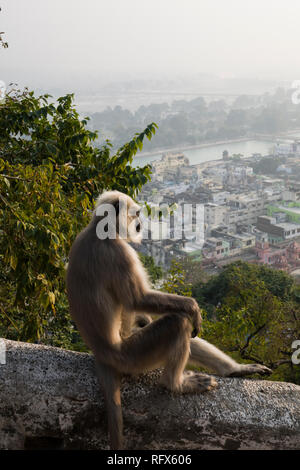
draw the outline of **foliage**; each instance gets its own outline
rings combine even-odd
[[[299,366],[292,364],[291,359],[293,351],[291,347],[293,341],[300,338],[300,314],[299,287],[287,273],[275,270],[266,266],[259,266],[239,261],[226,266],[219,275],[213,276],[206,282],[200,281],[192,285],[192,293],[203,310],[203,337],[231,355],[239,361],[254,362],[267,364],[274,369],[272,380],[286,380],[300,383],[300,375]]]
[[[163,274],[163,271],[161,267],[156,265],[152,256],[150,256],[139,253],[140,258],[148,273],[150,279],[153,284],[155,284],[158,280],[162,278]]]
[[[181,258],[179,262],[181,266],[185,273],[185,281],[189,284],[195,285],[207,283],[208,279],[208,274],[203,270],[201,261],[199,261],[190,255]]]
[[[160,132],[157,138],[147,143],[146,150],[180,147],[184,144],[189,145],[199,144],[210,141],[221,141],[229,139],[237,139],[259,133],[274,133],[283,132],[287,129],[298,129],[300,122],[300,108],[293,105],[289,91],[280,90],[272,94],[248,97],[244,95],[238,97],[233,103],[229,104],[221,100],[207,102],[201,97],[189,100],[175,100],[170,104],[166,103],[143,105],[134,112],[118,106],[114,108],[108,107],[104,111],[91,114],[91,120],[94,128],[102,129],[106,134],[111,136],[113,144],[117,147],[127,140],[135,129],[143,128],[145,123],[149,121],[149,117],[159,123]],[[229,157],[225,155],[225,159]]]
[[[250,163],[250,165],[253,169],[254,173],[259,174],[265,175],[268,174],[276,174],[277,170],[278,167],[286,161],[286,157],[282,156],[273,156],[271,157],[267,156],[269,157],[264,157],[259,159],[258,161],[254,161],[253,163]]]
[[[54,102],[49,103],[50,95],[43,95],[36,98],[33,93],[26,90],[22,93],[15,91],[7,94],[5,102],[0,106],[0,153],[5,156],[5,160],[11,163],[18,163],[35,166],[52,163],[56,165],[56,170],[63,165],[69,166],[70,171],[62,189],[67,192],[79,187],[84,184],[86,193],[90,200],[105,188],[111,188],[121,190],[134,197],[150,177],[150,165],[140,168],[132,168],[133,156],[142,149],[144,137],[150,139],[155,132],[156,124],[152,123],[141,133],[136,135],[130,142],[123,145],[113,156],[110,152],[111,145],[108,140],[99,150],[91,144],[97,137],[97,132],[92,132],[86,129],[88,118],[81,119],[73,104],[73,93],[57,99],[57,106]]]
[[[238,261],[225,267],[219,275],[211,278],[205,285],[201,286],[202,292],[202,298],[198,301],[204,305],[217,306],[227,295],[236,295],[238,300],[237,292],[242,282],[245,289],[249,288],[249,284],[253,285],[264,286],[272,294],[282,300],[289,300],[293,298],[295,285],[293,279],[287,273],[264,266],[255,265],[240,261]],[[193,295],[195,295],[195,290],[197,287],[197,282],[193,286]]]
[[[192,296],[192,285],[186,281],[186,271],[179,260],[173,259],[171,263],[171,266],[169,270],[162,286],[162,290],[168,293],[173,293],[179,295],[188,296]]]
[[[92,145],[98,134],[87,129],[87,119],[81,119],[73,104],[73,95],[67,95],[54,102],[49,95],[35,97],[33,92],[12,90],[0,106],[0,218],[1,222],[0,253],[0,308],[0,336],[27,341],[39,341],[71,347],[77,334],[72,332],[65,293],[65,268],[70,247],[76,235],[88,223],[95,197],[105,189],[116,189],[135,197],[142,186],[150,177],[151,171],[149,165],[137,169],[131,166],[135,153],[142,149],[144,137],[150,139],[155,132],[156,124],[152,123],[141,133],[120,148],[115,154],[111,154],[111,145],[108,140],[100,150]],[[72,334],[67,334],[68,328]]]

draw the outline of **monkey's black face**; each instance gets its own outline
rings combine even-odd
[[[141,243],[142,239],[142,225],[141,221],[139,217],[134,217],[130,222],[128,226],[128,240],[134,243]]]
[[[128,240],[134,243],[141,243],[142,239],[142,223],[140,211],[140,207],[138,205],[134,204],[130,207],[129,206],[128,215]]]
[[[127,197],[114,204],[116,212],[116,224],[117,232],[119,237],[133,243],[141,243],[142,239],[142,232],[143,228],[141,216],[141,209],[131,198]]]
[[[133,201],[130,197],[116,191],[104,193],[98,200],[98,204],[96,208],[96,214],[100,219],[96,230],[98,238],[102,239],[111,238],[119,238],[135,243],[141,243],[142,239],[143,226],[140,206]]]

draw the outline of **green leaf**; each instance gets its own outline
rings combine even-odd
[[[16,270],[17,264],[18,263],[18,259],[16,255],[17,254],[11,254],[10,257],[10,265],[13,270]]]

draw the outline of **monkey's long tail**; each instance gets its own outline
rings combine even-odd
[[[121,379],[120,374],[114,369],[107,365],[96,361],[96,367],[99,381],[103,389],[106,404],[108,420],[108,427],[110,439],[110,448],[114,450],[119,450],[123,449],[123,423],[121,403],[121,395],[120,391]]]

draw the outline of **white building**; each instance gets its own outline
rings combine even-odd
[[[212,229],[224,224],[225,217],[227,212],[227,207],[225,206],[220,205],[212,203],[208,203],[204,205],[204,224],[205,232],[210,232]]]

